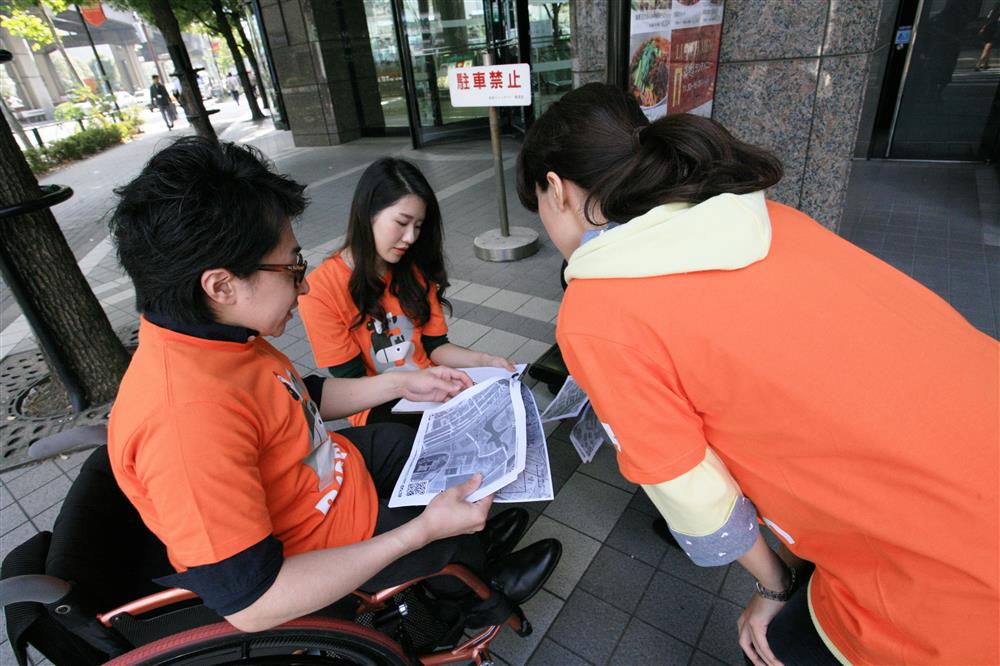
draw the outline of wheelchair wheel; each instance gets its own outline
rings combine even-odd
[[[404,655],[399,645],[383,634],[347,621],[324,618],[302,618],[262,632],[244,634],[228,623],[222,622],[186,631],[135,649],[109,662],[109,666],[129,666],[204,665],[249,664],[294,666],[347,665],[378,666],[400,666],[412,663]]]

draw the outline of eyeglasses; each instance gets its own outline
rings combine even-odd
[[[256,267],[257,270],[273,272],[287,272],[292,274],[295,286],[299,286],[304,279],[308,264],[300,251],[296,256],[296,264],[261,264]]]

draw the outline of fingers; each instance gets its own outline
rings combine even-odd
[[[740,632],[739,639],[739,644],[747,658],[756,666],[767,666],[758,655],[753,645],[749,629],[744,625]]]
[[[770,648],[766,637],[767,627],[759,627],[750,625],[750,631],[752,643],[755,650],[764,663],[770,666],[782,666],[782,662],[777,659]]]
[[[430,369],[430,373],[446,381],[457,383],[463,388],[467,388],[472,386],[474,382],[465,372],[446,366],[437,366]]]
[[[477,472],[464,481],[465,482],[455,487],[458,489],[456,494],[459,494],[463,499],[467,497],[477,490],[481,485],[484,476],[481,473]]]

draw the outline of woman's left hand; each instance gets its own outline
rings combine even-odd
[[[782,666],[782,662],[775,657],[770,648],[767,641],[767,628],[772,620],[786,603],[763,598],[759,594],[754,594],[750,602],[737,621],[739,632],[739,644],[749,659],[757,666]]]
[[[508,371],[512,372],[516,371],[513,365],[508,359],[483,352],[481,355],[480,365],[484,367],[493,367],[502,368]]]

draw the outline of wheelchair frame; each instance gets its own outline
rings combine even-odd
[[[361,615],[385,613],[393,617],[406,617],[406,604],[395,604],[394,597],[427,579],[445,575],[457,578],[481,600],[488,600],[496,592],[468,568],[459,564],[449,564],[436,573],[414,579],[374,593],[357,590],[352,593],[357,602],[351,619],[337,619],[324,615],[308,615],[263,632],[243,633],[202,606],[180,607],[171,612],[171,606],[199,598],[194,592],[178,588],[167,589],[132,600],[105,612],[96,612],[71,583],[56,576],[40,573],[16,575],[0,580],[0,606],[24,602],[39,604],[56,623],[83,643],[103,654],[114,655],[111,664],[141,663],[135,660],[167,643],[175,643],[188,635],[195,641],[225,635],[266,638],[268,633],[293,629],[311,623],[313,628],[327,626],[338,633],[379,645],[407,662],[414,656],[422,666],[436,666],[458,662],[473,662],[479,666],[493,666],[489,646],[506,626],[522,636],[530,635],[532,629],[521,608],[501,596],[494,610],[497,614],[510,611],[504,620],[480,629],[472,636],[449,648],[414,655],[414,650],[376,628],[371,628],[358,621]],[[47,438],[33,445],[32,457],[37,457],[74,448],[82,442],[106,439],[103,425],[93,428],[79,428]],[[163,625],[173,621],[184,627],[178,631],[165,630]],[[142,617],[160,609],[166,612],[156,616]],[[136,634],[148,634],[148,639],[135,639]],[[156,627],[153,619],[164,621]]]

